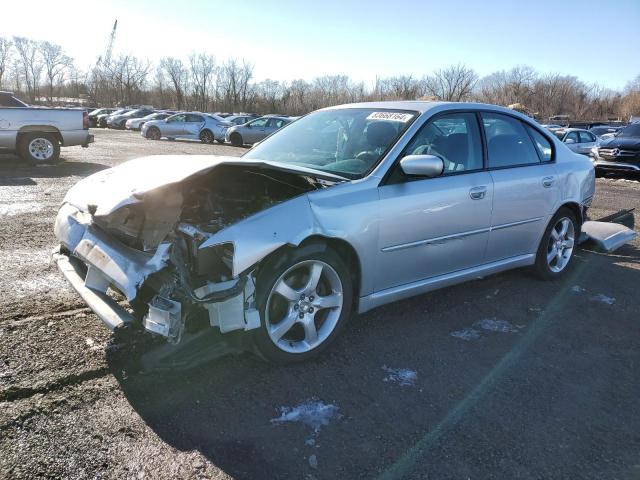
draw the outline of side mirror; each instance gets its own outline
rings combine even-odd
[[[569,144],[574,144],[577,142],[574,139],[570,138],[568,139],[566,139],[564,143]]]
[[[444,163],[441,157],[433,155],[408,155],[400,160],[400,167],[405,174],[411,176],[418,176],[431,178],[441,175],[444,169]]]

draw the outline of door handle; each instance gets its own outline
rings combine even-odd
[[[549,177],[545,177],[542,179],[542,183],[543,187],[548,188],[549,188],[553,185],[554,181],[555,180],[553,176],[547,176]]]
[[[480,187],[475,187],[470,189],[469,194],[471,199],[476,200],[484,199],[487,189],[485,186],[478,186]]]

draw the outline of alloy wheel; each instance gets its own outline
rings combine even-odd
[[[569,263],[573,251],[575,240],[575,231],[573,222],[568,217],[562,217],[557,222],[552,229],[550,233],[547,254],[547,262],[550,270],[555,273],[561,272]]]
[[[289,353],[305,353],[315,348],[324,342],[336,328],[343,306],[343,285],[337,272],[328,264],[319,260],[306,260],[295,264],[284,272],[275,282],[267,299],[265,314],[265,321],[268,334],[273,343],[282,350]]]

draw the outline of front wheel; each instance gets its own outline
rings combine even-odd
[[[573,253],[577,239],[578,225],[576,218],[573,212],[567,208],[562,207],[554,216],[550,222],[543,236],[538,249],[534,268],[537,275],[543,279],[553,279],[562,275],[569,267],[573,258]]]
[[[25,135],[21,138],[18,150],[23,160],[33,164],[48,164],[58,162],[60,154],[60,145],[57,138],[54,135],[45,133],[30,133]]]
[[[262,321],[259,329],[254,330],[254,340],[260,354],[268,360],[277,363],[293,363],[303,361],[317,355],[330,345],[350,315],[353,295],[353,284],[348,268],[340,256],[330,248],[322,244],[312,244],[298,249],[271,260],[262,268],[257,280],[257,301]]]
[[[146,138],[152,140],[160,140],[161,136],[160,130],[156,127],[150,127],[146,133]]]
[[[230,137],[230,141],[233,147],[242,147],[244,143],[242,138],[240,134],[238,133],[233,133]]]

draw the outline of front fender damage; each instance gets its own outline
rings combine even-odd
[[[218,328],[222,333],[258,328],[261,321],[255,298],[256,272],[263,259],[284,245],[297,245],[310,235],[322,232],[309,205],[308,191],[324,187],[306,177],[251,168],[233,166],[164,189],[160,187],[101,214],[99,208],[83,207],[80,202],[64,203],[56,221],[55,232],[61,243],[60,253],[81,261],[87,267],[83,288],[105,294],[111,288],[125,296],[141,325],[148,331],[162,336],[172,343],[178,343],[186,329],[207,325]],[[250,174],[248,187],[252,192],[233,193],[224,186],[247,181],[241,174]],[[219,176],[220,187],[216,192],[214,174]],[[80,294],[86,299],[93,296]]]

